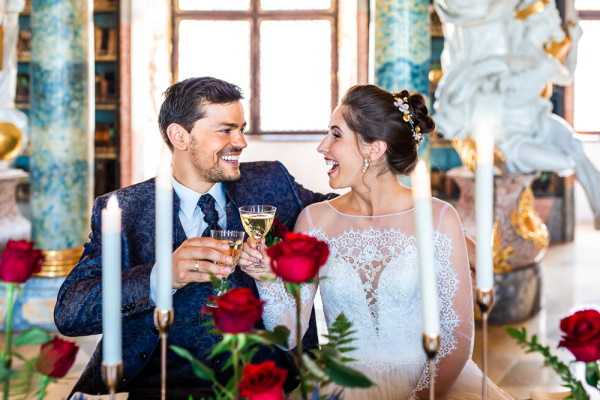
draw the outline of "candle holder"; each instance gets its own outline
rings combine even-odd
[[[103,362],[101,371],[103,379],[107,387],[109,392],[110,400],[115,400],[118,383],[122,375],[123,371],[123,363],[111,364],[104,364]]]
[[[436,371],[435,358],[439,352],[440,346],[440,339],[439,335],[434,336],[430,336],[424,332],[422,339],[423,348],[427,356],[429,369],[430,373],[429,390],[429,400],[435,400],[435,385]]]
[[[166,400],[167,384],[166,386],[167,374],[167,342],[168,330],[174,319],[174,315],[173,310],[163,310],[156,307],[154,314],[154,320],[155,326],[159,333],[161,344],[161,399]]]
[[[488,364],[488,317],[490,312],[494,305],[494,289],[483,290],[478,288],[476,291],[476,301],[482,316],[482,340],[483,344],[482,355],[482,368],[483,372],[482,381],[482,399],[487,400],[487,386]]]

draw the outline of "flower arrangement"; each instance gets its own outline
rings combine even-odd
[[[209,359],[228,353],[224,368],[231,370],[231,377],[227,383],[222,383],[212,370],[183,348],[171,346],[172,350],[190,362],[197,377],[211,382],[215,398],[219,400],[244,398],[250,400],[281,400],[285,398],[284,387],[289,371],[277,367],[273,361],[253,363],[252,358],[260,346],[287,346],[290,332],[285,326],[278,326],[271,332],[253,329],[254,325],[261,319],[263,304],[249,288],[235,288],[218,297],[210,298],[216,307],[205,307],[202,312],[212,314],[215,331],[223,336],[211,351]],[[300,285],[312,281],[329,257],[329,249],[326,243],[306,235],[287,232],[283,234],[283,239],[267,249],[273,272],[284,282],[289,293],[294,297],[296,305],[296,347],[294,355],[297,376],[293,376],[300,382],[297,396],[303,399],[322,398],[319,393],[330,384],[335,384],[339,387],[368,387],[373,384],[366,376],[346,365],[352,359],[346,354],[351,351],[352,333],[351,324],[342,313],[332,325],[328,337],[329,342],[309,354],[304,352],[302,348]],[[329,395],[330,399],[340,398],[340,389]]]
[[[592,309],[584,309],[576,312],[560,321],[560,327],[563,335],[558,347],[567,348],[575,358],[575,362],[582,362],[586,364],[585,377],[587,384],[600,391],[600,312]],[[586,391],[581,381],[574,377],[568,365],[558,359],[558,357],[552,354],[550,348],[539,343],[536,334],[529,339],[525,328],[517,329],[508,327],[507,332],[528,352],[537,352],[542,354],[546,365],[550,367],[560,376],[564,387],[568,388],[571,394],[565,399],[582,400],[590,400],[590,395]]]
[[[34,249],[33,244],[27,241],[14,241],[10,240],[0,256],[0,281],[5,288],[6,298],[6,312],[4,321],[5,335],[5,342],[0,357],[0,381],[3,387],[2,400],[10,398],[25,398],[34,392],[39,400],[45,398],[47,385],[55,379],[64,377],[74,363],[78,348],[75,344],[52,336],[41,328],[32,328],[22,332],[15,338],[13,330],[14,305],[23,285],[28,281],[33,274],[40,271],[43,257],[41,251]],[[23,356],[17,349],[27,345],[41,345],[39,355],[30,359]],[[12,366],[13,357],[18,359],[23,363],[17,370]],[[34,388],[34,381],[38,382],[37,389]]]

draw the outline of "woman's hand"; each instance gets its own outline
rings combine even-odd
[[[242,270],[256,280],[260,281],[265,280],[271,280],[275,278],[270,266],[270,259],[266,253],[266,247],[264,240],[259,243],[250,237],[244,244],[240,258],[239,263],[238,263]]]

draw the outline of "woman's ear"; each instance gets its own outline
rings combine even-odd
[[[182,151],[188,150],[190,141],[190,134],[180,125],[176,123],[171,123],[167,128],[166,133],[169,140],[173,146],[173,148]]]
[[[369,144],[369,157],[373,162],[377,162],[384,158],[387,150],[387,143],[384,143],[386,142],[379,140],[377,140],[372,143]]]

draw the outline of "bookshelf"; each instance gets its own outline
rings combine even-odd
[[[95,99],[94,172],[94,190],[95,196],[117,189],[120,185],[120,157],[119,106],[119,0],[94,0],[93,20],[94,24],[91,31],[94,39],[95,83]],[[29,115],[29,99],[31,51],[31,0],[26,0],[25,8],[19,19],[18,64],[16,107]],[[25,161],[22,165],[29,165]]]

